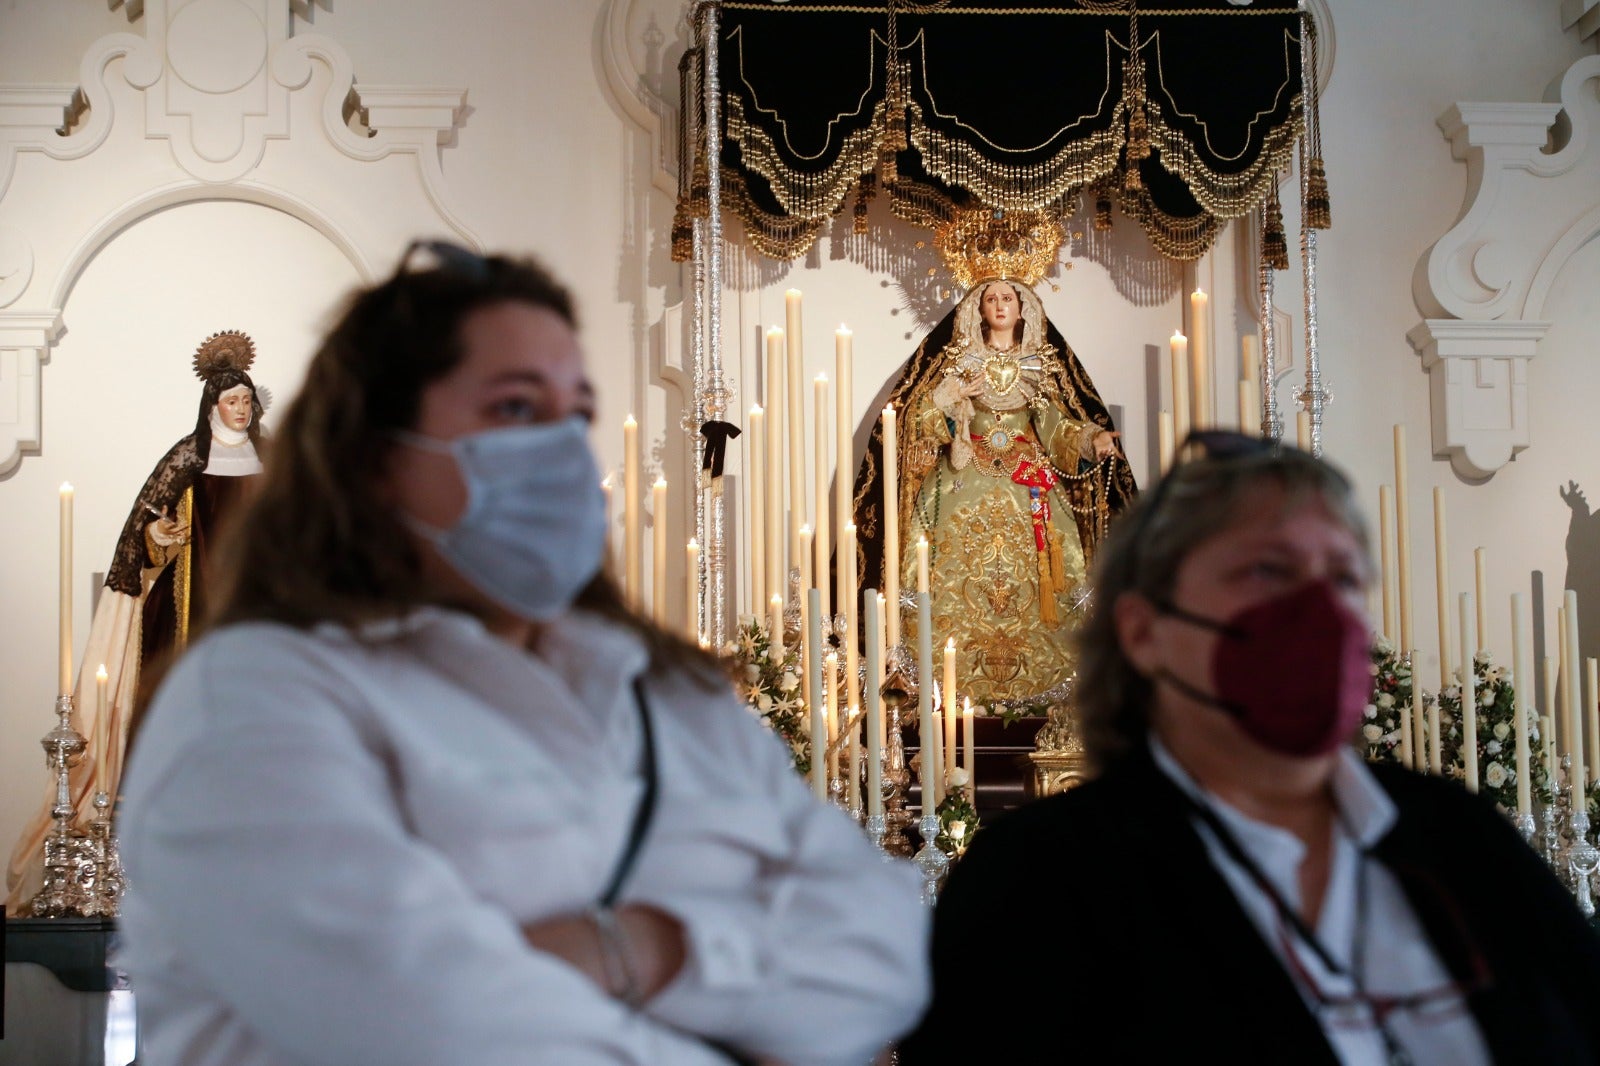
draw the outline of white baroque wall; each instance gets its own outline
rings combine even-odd
[[[0,846],[12,840],[44,781],[37,739],[51,723],[56,484],[79,485],[77,610],[81,640],[92,599],[91,571],[102,570],[136,489],[164,448],[190,428],[197,389],[186,362],[196,342],[215,329],[246,328],[260,342],[262,380],[287,400],[329,310],[348,286],[382,271],[416,230],[544,255],[574,285],[602,401],[596,445],[607,465],[619,466],[622,416],[637,413],[653,466],[679,487],[687,478],[682,432],[682,272],[667,259],[677,58],[687,35],[676,0],[477,0],[469,5],[346,0],[328,6],[229,0],[259,22],[267,51],[244,86],[210,95],[260,91],[259,113],[237,108],[226,137],[194,137],[184,90],[150,95],[168,75],[133,62],[194,0],[149,0],[141,16],[96,0],[20,0],[0,11],[0,305],[17,332],[0,345],[0,429],[24,445],[0,483],[7,546],[0,567]],[[1413,266],[1455,224],[1469,176],[1434,122],[1459,100],[1530,101],[1594,47],[1578,28],[1563,29],[1558,2],[1507,5],[1493,0],[1347,0],[1332,6],[1339,42],[1322,116],[1336,228],[1321,236],[1321,351],[1334,402],[1327,412],[1327,453],[1350,469],[1369,504],[1392,475],[1389,427],[1404,422],[1412,438],[1412,524],[1425,531],[1431,487],[1443,487],[1456,544],[1450,564],[1455,589],[1468,587],[1472,546],[1489,548],[1495,595],[1528,588],[1536,570],[1552,595],[1565,579],[1568,509],[1556,492],[1572,478],[1600,495],[1600,454],[1591,425],[1600,367],[1593,357],[1600,241],[1575,247],[1542,302],[1546,331],[1526,383],[1532,445],[1486,482],[1458,475],[1444,452],[1431,458],[1429,378],[1406,338],[1420,316],[1439,316],[1413,299]],[[1197,280],[1214,294],[1218,356],[1253,328],[1248,269],[1232,234],[1194,271],[1157,263],[1126,222],[1107,239],[1082,226],[1070,267],[1043,288],[1046,306],[1123,419],[1135,470],[1148,471],[1167,341]],[[864,249],[841,229],[792,267],[730,253],[724,336],[738,413],[760,398],[759,333],[781,317],[784,288],[805,291],[808,375],[832,370],[832,328],[845,321],[855,330],[857,419],[881,404],[879,387],[943,310],[932,255],[909,234],[890,251]],[[340,118],[349,78],[380,135],[410,139],[381,158]],[[188,71],[201,97],[251,66],[256,53],[239,43],[225,68]],[[51,140],[48,129],[75,87],[91,100],[73,136]],[[1432,556],[1418,534],[1418,619],[1430,618]],[[109,110],[116,118],[92,153],[62,157]],[[1290,331],[1300,330],[1295,277],[1278,282]],[[1233,414],[1230,366],[1219,356],[1219,404]],[[456,97],[380,90],[379,86],[452,86]],[[1507,623],[1498,611],[1490,645],[1504,648]],[[273,126],[273,94],[282,96],[287,125]],[[672,513],[673,542],[687,538],[685,521]],[[23,416],[36,396],[37,427]]]

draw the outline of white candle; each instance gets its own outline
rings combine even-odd
[[[1555,738],[1555,719],[1549,715],[1541,716],[1541,728],[1547,740],[1545,748],[1547,779],[1553,789],[1556,785],[1558,766],[1557,746]]]
[[[1554,724],[1560,717],[1557,696],[1558,663],[1547,656],[1540,659],[1541,674],[1545,684],[1545,700],[1542,709],[1545,713],[1540,716],[1549,723],[1544,732],[1547,753],[1552,753],[1548,763],[1552,769],[1558,764],[1553,754],[1559,744]],[[1563,628],[1558,622],[1555,639],[1558,649],[1564,646]],[[1553,785],[1554,781],[1553,775],[1551,779]]]
[[[59,512],[60,522],[59,545],[59,681],[58,694],[70,696],[72,689],[73,626],[71,593],[73,561],[73,511],[74,491],[71,483],[63,483],[59,490]]]
[[[629,413],[624,423],[624,493],[625,527],[624,556],[625,591],[629,606],[635,610],[641,609],[642,589],[642,548],[640,510],[640,465],[637,436],[638,425],[633,415]]]
[[[810,594],[813,590],[809,580],[809,563],[802,553],[801,581],[798,596],[800,621],[799,638],[800,642],[799,655],[802,686],[802,701],[809,707],[823,699],[822,689],[813,687],[812,678],[814,665],[821,660],[818,648],[822,647],[820,632],[821,619],[819,613],[812,607]],[[808,527],[802,527],[802,548],[808,544],[810,533]],[[818,640],[812,640],[813,622],[818,626]]]
[[[843,537],[839,546],[840,560],[840,591],[844,604],[845,631],[844,635],[847,705],[856,708],[862,707],[859,671],[859,646],[856,525],[852,522],[845,524]]]
[[[944,780],[948,789],[948,782],[956,767],[957,745],[957,724],[959,705],[956,694],[956,642],[952,637],[947,639],[944,651],[943,713],[944,721]]]
[[[917,557],[917,590],[920,595],[930,592],[929,561],[929,546],[926,536],[921,536],[918,540],[916,547]]]
[[[790,553],[792,558],[798,551],[798,530],[807,520],[805,503],[807,482],[805,450],[805,429],[803,385],[804,366],[801,303],[801,292],[791,288],[785,294],[787,361],[787,384],[789,463]],[[791,567],[796,565],[791,557]]]
[[[1406,470],[1407,462],[1404,426],[1397,424],[1393,427],[1393,439],[1395,474],[1396,527],[1399,631],[1400,648],[1412,648],[1412,589],[1410,563],[1411,553],[1409,510]],[[1415,668],[1413,674],[1415,684]]]
[[[1591,762],[1589,779],[1593,781],[1600,780],[1600,704],[1597,704],[1597,693],[1600,693],[1600,660],[1590,657],[1585,660],[1585,685],[1583,691],[1583,701],[1589,729],[1587,744]]]
[[[827,760],[827,772],[830,782],[839,776],[838,753],[837,741],[841,734],[841,724],[839,718],[838,681],[838,665],[836,653],[830,651],[823,658],[823,682],[829,752]],[[812,599],[813,612],[821,618],[820,604],[817,599]],[[820,590],[809,590],[820,598]]]
[[[785,655],[784,644],[784,626],[783,622],[784,598],[774,593],[769,599],[769,616],[768,623],[769,631],[770,653],[775,662],[781,663]]]
[[[1568,675],[1565,679],[1569,717],[1572,732],[1571,747],[1575,786],[1574,804],[1584,802],[1580,797],[1585,796],[1586,767],[1584,760],[1584,741],[1583,734],[1585,718],[1582,708],[1582,688],[1580,677],[1582,660],[1580,648],[1576,591],[1569,589],[1564,591],[1563,599],[1566,619]]]
[[[1308,411],[1301,410],[1296,412],[1297,446],[1302,450],[1308,452],[1312,450],[1312,428],[1310,415]]]
[[[1534,674],[1525,660],[1527,648],[1524,638],[1522,598],[1520,592],[1511,595],[1512,678],[1513,682],[1515,725],[1515,770],[1517,778],[1518,815],[1531,815],[1531,777],[1528,692]]]
[[[867,760],[867,813],[874,816],[883,814],[882,773],[882,751],[886,729],[879,687],[875,680],[882,671],[882,655],[880,641],[882,637],[881,601],[875,589],[868,589],[863,606],[867,684],[864,689],[864,704],[866,712]]]
[[[814,575],[812,560],[813,554],[814,533],[809,525],[803,525],[800,530],[800,587],[803,595],[812,588],[817,587],[819,583]]]
[[[98,791],[110,792],[107,773],[109,741],[110,735],[107,692],[108,688],[108,673],[103,662],[98,668],[96,674],[96,716],[94,726],[95,769],[94,788]]]
[[[892,405],[886,405],[882,413],[883,516],[883,547],[886,608],[885,624],[888,647],[893,648],[900,644],[900,557],[896,413]]]
[[[1429,771],[1436,776],[1442,774],[1442,749],[1439,717],[1440,713],[1439,705],[1435,702],[1428,716],[1428,747]],[[1414,664],[1412,676],[1414,699],[1420,708],[1422,698],[1422,688]],[[1413,652],[1413,664],[1419,661],[1418,653]]]
[[[1484,548],[1480,547],[1474,550],[1475,589],[1477,609],[1475,625],[1475,641],[1473,649],[1474,654],[1488,646],[1489,634],[1487,616],[1487,575],[1486,552]]]
[[[1241,380],[1253,383],[1259,383],[1260,371],[1257,356],[1257,337],[1253,334],[1246,334],[1241,337]]]
[[[652,577],[652,616],[658,626],[666,626],[667,583],[666,579],[667,555],[666,501],[667,483],[664,478],[658,477],[652,487],[653,558]]]
[[[1417,674],[1418,653],[1414,650],[1410,652],[1412,700],[1409,718],[1413,740],[1414,768],[1425,773],[1429,768],[1428,750],[1428,739],[1423,702],[1423,690]]]
[[[1260,405],[1257,393],[1258,387],[1254,380],[1241,380],[1237,386],[1238,399],[1240,415],[1239,422],[1240,432],[1250,436],[1260,436]]]
[[[1439,630],[1441,689],[1449,686],[1452,682],[1450,658],[1451,634],[1449,603],[1449,587],[1445,508],[1441,489],[1435,487],[1433,491],[1437,602],[1437,614]]]
[[[752,613],[759,613],[759,608],[767,602],[766,581],[766,547],[765,458],[766,448],[764,410],[758,405],[751,408],[749,424],[748,443],[749,461],[747,474],[750,512],[748,540],[750,551],[750,582]]]
[[[851,331],[842,324],[836,332],[836,371],[837,385],[835,420],[836,441],[835,472],[835,522],[841,547],[847,535],[846,526],[853,526],[854,509],[853,494],[856,468],[853,449],[853,359]],[[842,576],[839,585],[841,597],[846,595]]]
[[[1379,501],[1380,529],[1380,548],[1382,617],[1382,632],[1386,640],[1393,642],[1396,638],[1396,623],[1394,590],[1391,578],[1394,562],[1393,553],[1394,500],[1390,486],[1381,484]]]
[[[1192,368],[1191,379],[1192,398],[1191,415],[1192,426],[1199,428],[1213,428],[1216,422],[1213,406],[1209,360],[1208,295],[1198,288],[1190,295],[1191,311],[1191,343],[1190,350]]]
[[[880,687],[886,678],[889,646],[886,627],[879,627],[879,669],[875,681]],[[887,600],[884,594],[876,593],[876,599],[881,619],[887,617]]]
[[[699,565],[700,549],[696,540],[691,537],[686,546],[685,621],[685,637],[693,643],[700,644],[701,638],[699,619]]]
[[[811,779],[814,792],[818,799],[826,800],[828,792],[827,759],[828,726],[826,708],[822,699],[818,698],[823,690],[822,661],[821,656],[811,656],[806,672],[807,686],[814,695],[807,704],[810,713],[811,739]],[[813,588],[804,594],[803,600],[809,608],[808,627],[806,631],[806,643],[814,647],[821,645],[819,593]]]
[[[1158,449],[1159,473],[1165,475],[1173,464],[1175,444],[1175,424],[1172,412],[1164,409],[1158,413]]]
[[[604,551],[603,565],[613,577],[617,574],[613,531],[614,529],[614,491],[612,475],[608,474],[601,481],[604,500],[605,518]]]
[[[1459,599],[1459,624],[1462,660],[1460,692],[1462,748],[1466,787],[1475,793],[1479,788],[1479,764],[1477,746],[1477,700],[1473,653],[1471,649],[1473,609],[1473,594],[1463,593]]]
[[[774,327],[767,332],[766,415],[767,430],[765,499],[767,508],[767,546],[765,552],[767,567],[766,596],[787,597],[787,566],[784,549],[787,540],[785,518],[788,496],[784,475],[787,444],[784,434],[784,392],[787,373],[784,358],[784,335],[782,329]]]
[[[974,727],[974,716],[970,696],[963,699],[963,765],[968,777],[968,797],[976,806],[975,748]]]
[[[917,595],[918,623],[917,661],[919,708],[919,747],[920,765],[919,776],[924,816],[933,814],[937,804],[937,777],[936,748],[932,710],[934,678],[931,644],[931,601],[928,593],[922,592]]]
[[[814,527],[815,583],[821,593],[822,618],[826,621],[833,613],[830,573],[831,553],[829,484],[828,473],[830,466],[830,439],[832,435],[828,423],[828,380],[825,374],[818,374],[814,381],[815,397],[815,488],[816,523]]]
[[[1174,333],[1170,339],[1171,388],[1174,425],[1174,438],[1176,446],[1181,447],[1190,432],[1190,388],[1188,378],[1188,340],[1180,331]]]

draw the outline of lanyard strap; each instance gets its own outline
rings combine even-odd
[[[609,908],[615,904],[628,877],[632,871],[653,817],[658,795],[658,773],[652,719],[646,698],[643,680],[642,676],[635,678],[632,686],[638,715],[642,741],[641,772],[643,779],[643,793],[634,813],[628,836],[607,884],[598,901],[599,906]]]

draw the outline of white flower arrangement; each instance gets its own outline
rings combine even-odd
[[[1512,672],[1494,665],[1489,650],[1479,650],[1474,657],[1477,747],[1480,772],[1480,792],[1495,800],[1507,813],[1515,815],[1517,808],[1517,779],[1514,754],[1515,694]],[[1439,696],[1444,772],[1459,779],[1465,774],[1461,720],[1461,686],[1452,683]],[[1533,795],[1541,802],[1550,801],[1550,781],[1538,714],[1530,707],[1527,713],[1530,783]]]
[[[785,648],[782,660],[774,660],[769,636],[759,620],[746,616],[741,622],[736,640],[728,649],[732,666],[731,672],[739,696],[759,719],[781,737],[790,748],[797,772],[803,775],[810,773],[811,747],[803,700],[800,696],[800,667],[797,649]]]
[[[1360,744],[1368,760],[1398,762],[1400,757],[1399,743],[1409,715],[1412,696],[1412,674],[1409,662],[1399,657],[1392,642],[1379,636],[1374,642],[1372,653],[1374,684],[1373,694],[1365,710]]]

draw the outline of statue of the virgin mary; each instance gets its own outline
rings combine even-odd
[[[991,277],[979,280],[909,358],[890,397],[903,425],[898,459],[901,588],[917,588],[917,541],[928,539],[934,645],[954,637],[963,692],[976,704],[1037,708],[1064,701],[1075,665],[1070,641],[1086,598],[1087,567],[1111,517],[1129,502],[1137,489],[1107,410],[1068,343],[1050,323],[1034,290],[1018,279]],[[881,437],[876,431],[856,483],[857,525],[867,532],[863,581],[882,576]],[[914,647],[916,618],[908,612],[903,630]]]

